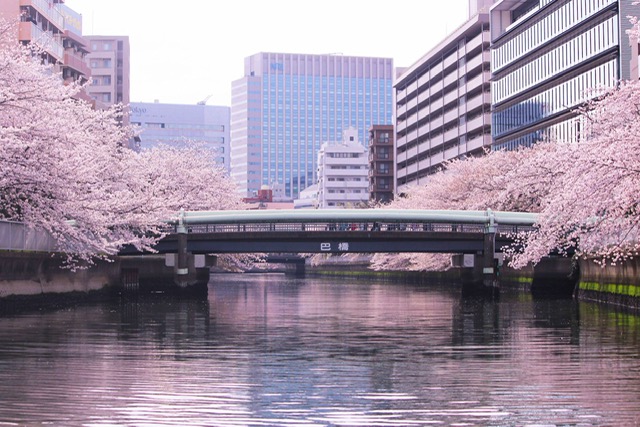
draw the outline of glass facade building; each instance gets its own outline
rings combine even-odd
[[[337,55],[318,55],[271,53],[259,53],[245,59],[245,76],[232,83],[231,129],[231,175],[245,197],[250,197],[264,185],[283,186],[286,198],[295,199],[302,190],[317,182],[317,155],[322,143],[341,139],[343,131],[351,127],[357,128],[360,141],[367,141],[368,129],[374,124],[391,124],[393,112],[392,94],[393,72],[393,60],[388,58],[352,57]]]
[[[521,1],[501,0],[491,9],[492,129],[493,149],[514,149],[520,146],[529,146],[544,139],[577,140],[581,127],[575,119],[574,109],[590,97],[589,89],[615,86],[620,79],[630,79],[631,48],[624,30],[631,27],[625,16],[631,14],[631,3],[623,0],[533,0]]]

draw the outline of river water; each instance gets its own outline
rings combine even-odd
[[[463,297],[456,287],[325,279],[294,279],[279,275],[229,275],[213,275],[207,300],[176,301],[160,295],[45,311],[25,312],[0,317],[0,425],[171,426],[623,426],[640,425],[640,317],[593,304],[562,300],[535,300],[525,293],[503,292],[498,300]]]

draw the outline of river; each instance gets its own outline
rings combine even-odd
[[[178,301],[158,295],[39,311],[28,311],[0,316],[0,425],[129,426],[288,426],[632,426],[640,424],[640,317],[594,304],[563,300],[534,300],[529,294],[504,291],[497,300],[463,296],[458,287],[318,278],[295,279],[281,275],[213,274],[207,299]]]

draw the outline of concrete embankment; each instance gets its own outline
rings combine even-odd
[[[13,251],[0,251],[0,302],[27,301],[37,304],[42,302],[97,299],[102,299],[129,291],[193,294],[206,294],[209,277],[209,267],[196,266],[191,259],[187,286],[176,285],[175,267],[167,266],[164,256],[151,255],[116,258],[111,262],[99,262],[89,268],[72,271],[62,268],[63,260],[50,254]],[[497,286],[513,288],[536,295],[575,296],[577,299],[640,309],[640,261],[633,260],[617,265],[602,267],[593,261],[581,260],[577,263],[565,258],[550,258],[536,266],[519,270],[513,270],[506,267],[501,267]],[[473,276],[472,272],[461,268],[440,272],[390,271],[375,271],[370,269],[367,262],[350,262],[343,264],[307,266],[305,274],[366,279],[411,281],[415,283],[461,283]]]
[[[150,255],[130,257],[118,257],[110,261],[98,261],[93,265],[73,271],[64,267],[64,260],[55,254],[40,252],[0,251],[0,301],[3,311],[14,306],[30,305],[37,306],[81,301],[102,300],[129,292],[153,292],[191,294],[206,294],[209,277],[209,268],[197,268],[190,264],[189,275],[183,278],[187,283],[183,284],[176,283],[175,267],[166,265],[164,256]]]
[[[516,270],[503,266],[500,270],[497,285],[501,288],[508,288],[530,293],[535,296],[554,297],[574,297],[580,300],[617,305],[634,309],[640,309],[640,260],[633,260],[617,265],[608,265],[604,268],[589,259],[576,261],[558,257],[545,259],[534,267],[530,266],[522,269]],[[372,271],[365,262],[357,265],[350,264],[340,265],[322,265],[314,267],[307,266],[307,274],[330,276],[343,276],[355,278],[370,278],[394,280],[400,279],[427,283],[465,280],[468,276],[463,269],[451,269],[445,272],[385,271]]]
[[[593,261],[580,261],[580,279],[577,287],[576,294],[579,299],[617,305],[636,309],[640,309],[640,260],[635,259],[614,265],[608,265],[604,268],[600,265]]]

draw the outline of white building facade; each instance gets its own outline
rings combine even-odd
[[[633,77],[633,50],[625,30],[631,27],[626,16],[638,13],[629,0],[532,0],[522,1],[500,0],[491,8],[491,63],[492,127],[493,149],[515,149],[545,140],[557,140],[576,141],[580,136],[581,124],[576,119],[576,108],[593,96],[587,91],[592,88],[614,88],[619,81]]]
[[[367,203],[369,198],[368,182],[368,152],[364,145],[358,141],[358,131],[354,128],[349,128],[343,132],[343,141],[335,143],[323,143],[318,154],[318,208],[322,209],[341,208],[353,208]]]
[[[395,84],[396,106],[396,168],[397,191],[401,192],[410,185],[421,185],[426,183],[431,175],[439,171],[445,162],[461,157],[483,155],[486,149],[491,146],[490,113],[490,46],[489,7],[494,0],[469,0],[469,19],[400,75]]]

